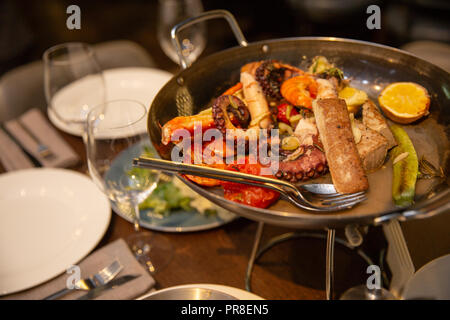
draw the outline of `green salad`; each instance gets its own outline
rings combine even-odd
[[[152,209],[154,213],[166,215],[172,210],[176,209],[191,210],[190,203],[192,199],[190,197],[184,196],[171,180],[170,182],[160,182],[150,196],[140,204],[140,209]]]
[[[176,210],[183,210],[187,211],[196,210],[200,213],[206,215],[217,214],[216,206],[206,199],[202,197],[190,189],[178,179],[174,177],[169,181],[160,181],[152,194],[139,205],[139,210],[152,210],[152,214],[157,214],[165,216]],[[128,175],[133,175],[137,177],[142,177],[143,181],[149,174],[149,170],[146,169],[134,167],[128,171]],[[146,146],[142,155],[149,157],[155,157],[155,152],[150,148]]]

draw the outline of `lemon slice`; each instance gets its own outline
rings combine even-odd
[[[396,122],[406,124],[413,122],[428,114],[430,102],[429,94],[425,88],[415,83],[409,82],[397,82],[389,85],[382,91],[378,99],[380,106],[387,117]]]

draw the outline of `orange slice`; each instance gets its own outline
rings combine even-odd
[[[387,117],[396,122],[403,124],[407,124],[415,121],[428,114],[428,111],[430,103],[430,98],[426,89],[418,84],[410,82],[397,82],[389,85],[382,91],[378,99],[380,106]]]

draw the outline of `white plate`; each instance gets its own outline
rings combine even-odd
[[[130,99],[138,101],[145,105],[148,109],[159,90],[172,78],[172,74],[163,70],[152,68],[118,68],[114,69],[108,69],[103,72],[105,80],[106,94],[106,101],[121,99]],[[72,101],[77,101],[78,97],[83,96],[88,96],[91,91],[90,83],[95,80],[91,78],[85,77],[71,84],[59,91],[57,99],[70,105]],[[73,135],[82,136],[84,129],[81,125],[73,124],[67,124],[57,117],[51,108],[48,108],[48,115],[51,122],[58,128],[63,131]],[[64,117],[71,115],[60,114]]]
[[[450,283],[449,279],[450,275],[450,254],[449,254],[431,261],[418,270],[408,282],[406,285],[402,295],[404,299],[425,299],[450,300]]]
[[[189,284],[187,285],[183,285],[166,288],[158,291],[171,290],[178,288],[203,288],[207,289],[216,290],[230,295],[234,297],[239,300],[264,300],[263,298],[245,290],[228,286],[223,285],[211,284]],[[153,291],[136,299],[138,300],[143,300],[152,294],[157,291]]]
[[[38,285],[58,275],[87,255],[98,243],[106,231],[110,221],[111,213],[109,202],[105,196],[87,176],[73,171],[61,169],[40,168],[17,171],[0,175],[0,295],[16,292]]]

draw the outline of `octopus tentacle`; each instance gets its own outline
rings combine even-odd
[[[286,161],[280,161],[278,171],[275,175],[277,178],[285,180],[294,183],[311,179],[315,178],[326,173],[327,171],[327,164],[325,154],[319,149],[317,147],[308,145],[309,146],[302,146],[306,151],[303,155],[298,158],[294,160]]]
[[[282,99],[282,96],[280,92],[280,89],[282,82],[296,75],[304,73],[299,69],[289,65],[280,63],[276,60],[266,60],[261,63],[258,67],[255,72],[255,78],[259,83],[265,95],[270,98],[278,100]]]
[[[212,107],[212,114],[216,128],[220,130],[224,135],[227,129],[247,128],[249,124],[250,120],[250,114],[248,109],[241,99],[235,96],[229,95],[222,95],[216,99]]]

